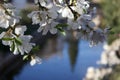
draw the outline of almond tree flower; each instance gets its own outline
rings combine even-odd
[[[32,24],[39,24],[40,22],[40,11],[34,11],[29,14],[28,15],[29,18],[32,18]]]
[[[84,14],[80,16],[77,20],[78,23],[82,26],[88,25],[88,24],[92,19],[91,15],[85,14]]]
[[[64,4],[63,0],[58,0],[58,2],[62,4],[63,2]]]
[[[11,17],[11,19],[9,19],[9,26],[14,27],[16,23],[19,23],[19,18],[18,17],[14,18]]]
[[[24,33],[27,29],[27,27],[25,26],[20,26],[20,25],[15,28],[15,33],[18,35],[24,35]]]
[[[34,0],[35,5],[36,4],[40,3],[41,6],[46,6],[46,0]]]
[[[85,30],[89,30],[89,26],[91,28],[95,27],[94,23],[91,22],[92,18],[91,15],[85,14],[83,15],[82,15],[77,19],[77,23],[80,25],[81,29]]]
[[[13,20],[17,21],[15,22],[18,23],[19,21],[19,20],[21,17],[15,14],[17,13],[16,10],[15,6],[14,6],[10,3],[4,3],[3,6],[7,12],[8,13],[5,15],[9,15],[12,19]],[[10,20],[9,19],[9,21],[10,21]],[[15,24],[15,23],[14,22],[14,24]],[[11,23],[11,25],[12,25],[12,24]]]
[[[75,11],[80,14],[80,15],[85,13],[85,11],[87,11],[90,6],[89,7],[89,2],[84,0],[77,0],[76,5],[74,8]]]
[[[87,22],[82,16],[77,19],[78,25],[80,25],[81,29],[86,30],[87,28]]]
[[[90,46],[93,46],[99,43],[100,42],[104,42],[105,38],[105,36],[102,32],[94,31],[92,32],[91,32],[89,36],[90,36]]]
[[[84,14],[84,12],[82,8],[79,6],[77,4],[75,8],[74,6],[74,11],[75,11],[80,14]]]
[[[10,15],[9,14],[10,17],[9,22],[9,26],[14,27],[15,24],[18,23],[19,23],[21,17],[16,15],[15,11],[12,9],[7,9],[7,11],[8,11]]]
[[[50,33],[55,34],[57,33],[57,29],[55,28],[54,27],[59,23],[52,21],[57,18],[58,15],[57,12],[53,11],[55,10],[50,9],[50,10],[47,11],[49,12],[45,11],[39,11],[38,13],[38,11],[30,13],[28,16],[28,17],[32,18],[33,24],[39,24],[40,26],[40,28],[36,31],[41,32],[43,29],[43,35],[47,34],[48,31],[50,31]]]
[[[22,55],[26,54],[24,53],[29,53],[33,47],[34,46],[36,45],[34,43],[30,43],[30,41],[32,37],[33,36],[27,35],[21,35],[21,36],[13,38],[13,40],[7,41],[3,41],[4,46],[6,43],[9,47],[10,45],[10,51],[12,51],[14,55],[16,55],[20,53]],[[17,44],[19,43],[15,40],[18,40],[22,43]]]
[[[39,25],[42,26],[44,26],[51,22],[53,20],[47,15],[49,14],[45,11],[41,11],[40,14],[40,21]]]
[[[6,32],[2,32],[0,35],[0,39],[1,39],[5,36]]]
[[[29,18],[33,18],[32,19],[33,24],[37,24],[44,25],[45,27],[45,23],[47,25],[46,23],[50,21],[48,20],[53,20],[49,18],[51,17],[53,16],[51,16],[49,17],[48,14],[48,12],[44,11],[34,11],[29,14],[28,15]]]
[[[52,3],[48,3],[50,4],[47,4],[46,8],[48,9],[46,12],[51,19],[56,19],[58,16],[57,10],[60,8],[56,6]]]
[[[21,54],[22,55],[25,53],[29,53],[33,47],[34,46],[36,45],[34,43],[30,43],[30,41],[32,37],[31,35],[24,35],[24,33],[26,30],[27,29],[26,26],[17,26],[15,29],[15,33],[20,36],[17,38],[21,41],[21,45],[17,45],[18,50]]]
[[[48,19],[48,16],[46,11],[36,12],[38,11],[34,12],[33,12],[28,15],[28,17],[32,18],[33,24],[39,24],[40,26],[40,28],[36,31],[41,32],[43,29],[43,33],[44,35],[47,34],[48,30],[49,32],[48,27],[45,26],[47,26],[51,23],[52,19]],[[51,15],[51,17],[52,17],[52,16]],[[49,22],[49,23],[48,24],[48,22]]]
[[[47,23],[45,24],[46,26],[43,25],[43,26],[41,26],[39,27],[38,32],[42,32],[43,35],[46,35],[48,33],[48,30],[51,34],[56,34],[57,33],[57,29],[55,28],[58,23],[54,21],[52,21],[53,22]],[[47,25],[46,24],[47,24]],[[42,31],[43,31],[43,32]]]
[[[22,35],[20,36],[19,37],[20,41],[21,39],[22,44],[17,46],[18,48],[18,52],[20,52],[22,56],[23,55],[25,54],[23,53],[29,53],[33,47],[34,46],[36,45],[34,43],[30,43],[30,41],[32,37],[33,36],[27,35]]]
[[[38,4],[39,0],[34,0],[34,3],[37,4]]]
[[[74,6],[69,6],[69,7],[67,7],[67,4],[64,3],[59,11],[58,12],[61,13],[62,17],[67,17],[68,19],[74,19],[75,16],[74,15],[76,15],[75,13],[77,12],[78,13],[77,15],[80,14],[81,15],[81,14],[84,14],[84,11],[87,11],[88,8],[89,8],[89,2],[84,0],[77,0],[77,2],[76,3],[74,3]],[[71,9],[74,11],[75,11],[73,12],[71,11]],[[62,1],[60,1],[62,3]],[[69,8],[69,7],[71,7]],[[74,13],[74,12],[76,12]],[[71,8],[71,9],[70,8]],[[78,16],[77,17],[78,17]]]
[[[4,3],[3,6],[7,9],[15,9],[15,5],[14,7],[11,3]]]
[[[48,16],[52,19],[56,19],[58,16],[57,12],[53,9],[49,9],[51,10],[48,10]]]
[[[33,66],[36,64],[41,64],[42,63],[42,59],[36,56],[37,57],[33,58],[30,62],[30,65]]]
[[[95,27],[95,23],[91,21],[92,19],[91,15],[85,14],[83,15],[82,15],[76,20],[74,20],[68,19],[67,23],[69,24],[70,28],[72,28],[74,30],[81,29],[87,31],[85,32],[90,32],[90,29],[93,29]],[[69,27],[68,26],[68,28],[69,28]]]
[[[64,7],[63,7],[58,11],[61,15],[63,18],[74,19],[74,16],[70,9],[66,6]]]
[[[24,33],[26,30],[26,26],[19,26],[15,28],[15,34],[11,33],[13,32],[8,32],[4,33],[6,32],[1,33],[0,38],[1,36],[2,42],[3,44],[10,47],[10,51],[14,52],[13,53],[14,55],[15,53],[15,55],[20,53],[22,55],[25,53],[29,53],[35,44],[34,43],[30,43],[30,41],[32,37],[31,35],[24,35]],[[16,34],[18,35],[15,35]]]
[[[8,28],[10,25],[12,27],[13,26],[17,23],[19,22],[19,17],[17,17],[12,9],[8,8],[7,9],[8,5],[7,7],[2,6],[1,8],[0,6],[0,27],[3,28]]]
[[[39,24],[40,25],[40,29],[39,27],[38,32],[41,32],[43,30],[43,33],[44,35],[47,34],[48,30],[49,31],[53,34],[54,34],[58,31],[56,29],[51,27],[48,29],[48,27],[45,27],[50,25],[51,26],[52,24],[54,28],[57,24],[53,25],[55,19],[58,17],[58,12],[57,11],[58,7],[56,6],[49,0],[50,1],[45,1],[45,5],[43,6],[47,9],[38,11],[31,12],[28,16],[29,18],[33,18],[32,19],[33,24]],[[41,0],[42,2],[40,3],[41,5],[43,1],[44,4],[44,0]],[[40,2],[40,0],[39,0],[36,1]],[[51,23],[52,21],[53,23]],[[42,29],[44,28],[44,30]]]
[[[51,2],[50,1],[48,2],[47,3],[45,7],[46,8],[48,9],[43,11],[46,12],[49,17],[49,18],[54,19],[56,19],[58,16],[57,10],[60,8],[58,7]]]
[[[33,66],[37,63],[35,59],[33,59],[30,61],[30,65]]]
[[[78,22],[74,20],[68,19],[67,23],[69,24],[68,30],[69,29],[73,29],[74,30],[81,29],[81,27]]]
[[[8,28],[9,26],[9,22],[10,16],[9,16],[5,14],[5,10],[1,8],[0,9],[0,27],[3,28]]]
[[[3,32],[2,35],[3,35],[2,40],[2,44],[7,46],[11,46],[13,44],[12,41],[13,43],[13,38],[16,36],[10,32],[9,33],[7,32]],[[4,41],[4,39],[5,39],[5,40]],[[8,40],[7,41],[7,39],[8,39]]]
[[[76,6],[78,9],[76,10],[82,9],[86,10],[87,12],[87,10],[90,6],[89,7],[89,2],[84,0],[77,0]],[[80,13],[79,10],[78,13]]]
[[[19,53],[17,47],[17,45],[14,40],[15,35],[14,35],[11,33],[5,33],[3,37],[2,38],[2,44],[6,46],[9,46],[10,47],[10,51],[14,52],[12,53],[14,54],[18,54]],[[14,47],[14,50],[11,49]]]
[[[32,37],[33,36],[27,35],[22,35],[18,37],[15,37],[11,40],[10,41],[6,41],[2,40],[3,44],[6,45],[10,46],[10,51],[12,51],[14,55],[16,55],[20,53],[22,55],[26,54],[24,53],[29,53],[33,47],[34,46],[36,45],[34,43],[30,43],[30,41]],[[17,42],[20,41],[19,43]]]
[[[68,24],[73,27],[71,28],[75,30],[78,29],[82,29],[88,31],[86,32],[90,32],[90,28],[94,29],[93,28],[95,27],[95,23],[90,20],[92,20],[92,16],[88,14],[82,14],[81,16],[76,19],[78,20],[74,20],[68,19]]]
[[[53,20],[56,19],[58,17],[58,12],[57,11],[59,9],[59,7],[57,7],[55,4],[52,3],[50,0],[48,0],[46,5],[45,8],[47,8],[47,10],[45,10],[43,12],[41,11],[41,13],[42,15],[45,15],[45,17],[44,17],[45,19],[48,20],[48,19],[53,19]],[[46,16],[47,16],[47,17]]]

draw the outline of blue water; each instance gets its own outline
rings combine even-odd
[[[26,4],[26,0],[13,0],[13,3],[17,9],[20,9],[25,8]]]
[[[103,47],[102,49],[103,44],[100,44],[95,47],[90,48],[89,45],[90,44],[86,41],[80,41],[78,45],[78,54],[76,58],[76,62],[74,66],[74,70],[72,67],[70,61],[68,49],[69,45],[70,44],[66,43],[64,44],[64,48],[61,58],[59,55],[55,55],[48,59],[43,59],[42,64],[38,64],[32,67],[31,67],[29,63],[26,65],[25,66],[22,70],[20,74],[16,75],[14,78],[14,80],[82,80],[85,75],[87,68],[91,66],[95,67],[99,67],[98,66],[96,63],[96,61],[100,59],[101,51],[102,53]]]

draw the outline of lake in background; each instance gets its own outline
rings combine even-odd
[[[63,46],[63,49],[61,53],[57,54],[53,54],[51,57],[47,58],[43,58],[42,63],[43,64],[38,64],[34,66],[30,66],[30,64],[29,63],[24,66],[24,67],[19,74],[17,74],[14,78],[14,80],[82,80],[84,78],[87,68],[91,66],[96,67],[100,66],[96,64],[96,61],[100,59],[100,56],[103,50],[103,44],[100,44],[96,46],[91,48],[90,46],[89,48],[89,43],[86,41],[79,41],[77,47],[78,47],[77,50],[78,50],[77,53],[71,53],[69,52],[70,48],[69,49],[70,44],[69,43],[65,43]],[[75,46],[74,48],[76,48]],[[74,57],[71,57],[72,56]]]

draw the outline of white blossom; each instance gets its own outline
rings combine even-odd
[[[100,42],[104,42],[105,38],[105,36],[101,31],[101,33],[97,31],[93,31],[92,33],[91,31],[90,38],[90,46],[93,46],[99,43]]]
[[[15,29],[15,33],[18,35],[24,35],[24,33],[27,29],[27,27],[25,26],[17,26]]]
[[[3,28],[8,28],[9,26],[9,22],[10,16],[9,16],[5,14],[5,10],[1,8],[0,9],[0,27]]]
[[[34,59],[33,58],[30,62],[31,67],[32,66],[36,64],[36,60]]]
[[[62,4],[63,2],[63,0],[58,0],[58,2]]]
[[[62,14],[61,15],[63,18],[74,19],[74,16],[70,9],[66,6],[66,7],[61,8],[58,12]]]
[[[57,29],[55,27],[58,23],[53,21],[50,23],[48,23],[48,25],[44,26],[40,26],[38,30],[38,32],[44,31],[43,32],[42,34],[45,35],[49,32],[48,31],[52,34],[56,34],[57,33]],[[47,23],[46,23],[46,24],[47,24]]]
[[[90,6],[89,7],[89,2],[84,0],[77,0],[77,6],[80,10],[81,8],[87,10]]]
[[[0,39],[2,39],[5,35],[7,33],[3,32],[0,34]]]
[[[67,21],[69,25],[68,29],[73,29],[74,30],[81,29],[81,27],[78,22],[70,19],[67,20],[69,21]]]
[[[24,33],[26,30],[27,29],[26,26],[18,26],[17,28],[16,26],[15,33],[20,35],[18,36],[20,37],[18,37],[21,41],[22,44],[17,46],[18,48],[18,52],[19,50],[22,56],[24,53],[29,53],[33,47],[34,46],[36,45],[34,43],[30,43],[30,41],[32,37],[31,35],[24,35]]]
[[[28,35],[24,35],[24,33],[26,30],[26,26],[17,26],[15,29],[15,34],[11,33],[13,32],[8,32],[4,33],[6,32],[1,33],[0,38],[1,36],[2,42],[3,44],[10,47],[10,50],[14,52],[12,53],[15,54],[15,55],[19,53],[22,55],[25,53],[29,53],[33,47],[34,46],[36,45],[34,43],[30,43],[30,41],[32,37],[33,36]],[[14,35],[16,34],[20,36],[18,36]]]
[[[11,3],[7,3],[7,5],[5,2],[3,6],[7,9],[15,9],[15,5],[14,7]]]
[[[11,6],[11,5],[6,5],[8,4],[5,5],[1,7],[0,8],[0,27],[3,28],[8,28],[10,25],[12,27],[13,26],[17,23],[19,22],[19,17],[15,15],[15,13],[12,7]],[[11,7],[9,8],[8,9],[9,6]],[[5,7],[4,8],[4,6],[5,6]]]
[[[29,14],[28,15],[29,18],[32,18],[32,24],[39,24],[40,22],[40,14],[39,13],[41,12],[37,11],[34,11]]]
[[[45,0],[34,0],[35,5],[36,4],[40,3],[42,7],[43,6],[46,6],[46,4]]]
[[[30,61],[30,65],[33,66],[36,64],[41,64],[42,62],[42,60],[38,57],[37,56]]]
[[[89,7],[89,2],[84,0],[77,0],[76,5],[77,6],[74,6],[73,10],[77,12],[79,15],[80,13],[80,15],[85,13],[85,11],[87,11]]]
[[[10,32],[8,33],[3,32],[2,34],[5,35],[1,38],[6,38],[7,39],[8,38],[12,40],[2,40],[3,45],[10,46],[14,43],[12,42],[13,40],[12,39],[16,36]]]
[[[36,45],[34,43],[30,43],[30,41],[32,37],[33,36],[27,35],[23,35],[19,37],[22,42],[22,45],[18,45],[18,51],[20,51],[21,55],[24,55],[24,53],[29,53],[33,47],[34,46]]]
[[[54,11],[57,9],[53,8],[50,8],[52,9],[48,10],[48,16],[53,19],[55,19],[59,16],[58,15],[57,11]]]

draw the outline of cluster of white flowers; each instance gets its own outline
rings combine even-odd
[[[15,10],[14,7],[14,5],[13,7],[10,3],[8,4],[2,4],[4,5],[0,4],[0,27],[3,28],[8,28],[9,26],[13,27],[15,24],[19,22],[19,17],[16,16],[14,10]]]
[[[96,29],[95,27],[95,23],[92,21],[96,14],[96,10],[95,6],[92,10],[88,9],[90,8],[89,2],[84,0],[34,0],[35,4],[38,6],[38,10],[34,11],[29,14],[28,13],[28,17],[32,19],[34,25],[35,24],[39,24],[40,26],[38,30],[36,31],[41,32],[42,32],[43,35],[46,35],[48,31],[53,34],[56,34],[59,29],[63,31],[64,31],[63,28],[65,26],[58,26],[56,25],[63,24],[59,21],[57,20],[62,19],[68,19],[66,20],[68,21],[63,23],[67,24],[67,29],[72,29],[76,31],[77,31],[78,34],[76,34],[82,38],[84,37],[85,38],[86,36],[89,41],[90,39],[90,45],[95,45],[99,43],[99,42],[103,42],[105,40],[105,36],[106,32],[103,30],[99,28]]]
[[[96,8],[94,8],[91,10],[90,11],[90,6],[88,1],[82,0],[34,0],[35,4],[38,8],[38,10],[34,11],[32,11],[29,15],[28,13],[28,17],[32,19],[32,23],[33,25],[38,24],[40,26],[37,31],[40,32],[42,32],[43,35],[45,35],[49,32],[52,34],[56,34],[58,31],[63,32],[64,32],[64,27],[67,27],[66,30],[72,29],[76,31],[79,34],[76,34],[82,38],[85,38],[90,40],[90,44],[93,45],[95,45],[99,43],[99,42],[103,42],[105,38],[105,34],[107,30],[108,29],[103,30],[99,28],[96,29],[95,26],[94,22],[92,20],[95,16],[96,12]],[[23,55],[26,53],[30,53],[30,52],[35,44],[34,43],[30,43],[30,41],[32,37],[31,35],[25,35],[24,33],[27,29],[27,27],[26,26],[18,25],[20,21],[20,17],[18,16],[16,16],[15,11],[16,10],[14,6],[13,5],[9,3],[5,3],[6,0],[4,0],[0,2],[0,28],[3,29],[3,33],[2,31],[0,35],[0,39],[1,39],[3,44],[9,46],[11,51],[15,54],[19,54]],[[61,20],[66,20],[66,22],[62,23]],[[33,62],[36,63],[36,62],[33,58]]]
[[[2,31],[4,32],[1,32],[0,37],[0,38],[2,41],[3,45],[9,46],[10,47],[10,51],[14,52],[13,53],[13,54],[17,54],[21,53],[19,54],[24,55],[24,53],[29,53],[34,45],[35,45],[34,43],[30,43],[30,41],[32,37],[31,35],[24,35],[24,33],[27,29],[27,27],[25,26],[18,25],[19,21],[20,21],[20,17],[16,16],[15,13],[15,8],[12,4],[8,3],[3,3],[5,4],[0,4],[0,28],[2,29],[6,29]]]
[[[38,4],[42,7],[38,9],[41,9],[39,11],[35,11],[31,12],[28,16],[30,18],[32,18],[33,24],[39,24],[40,25],[40,29],[39,27],[38,32],[39,32],[43,31],[43,35],[46,35],[49,30],[52,34],[56,34],[57,33],[57,29],[54,27],[59,23],[54,20],[58,17],[57,9],[54,5],[53,3],[46,2],[43,0],[41,0],[37,2],[37,0],[35,0],[35,3],[40,3]]]
[[[30,43],[30,41],[32,37],[33,36],[28,35],[24,35],[24,31],[26,30],[26,26],[18,26],[15,28],[15,32],[13,33],[11,29],[9,32],[2,32],[0,36],[2,36],[0,38],[2,39],[2,43],[7,46],[10,46],[10,50],[14,53],[12,54],[17,54],[21,53],[21,55],[24,55],[24,53],[29,53],[32,48],[32,46],[36,45],[34,43]]]

